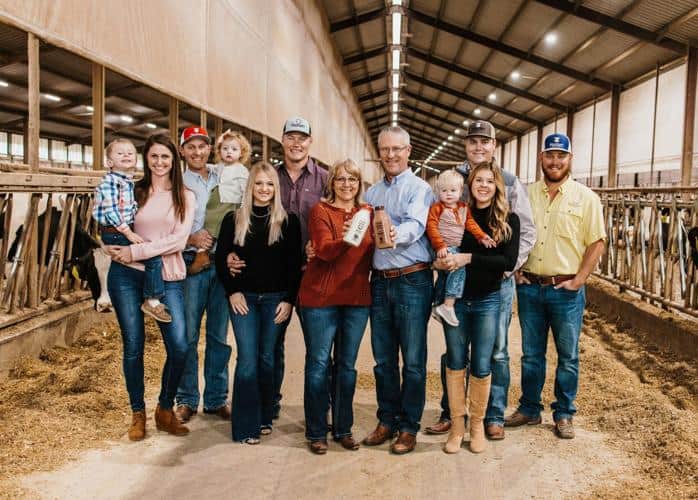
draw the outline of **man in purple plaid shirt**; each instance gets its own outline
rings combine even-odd
[[[115,139],[106,148],[107,165],[110,169],[96,189],[93,217],[99,224],[99,233],[104,244],[126,246],[145,242],[142,238],[132,230],[138,203],[135,199],[134,184],[132,180],[136,165],[136,150],[134,144],[125,139]],[[172,319],[165,306],[160,300],[164,295],[164,284],[162,276],[162,258],[158,256],[142,261],[145,267],[145,276],[143,290],[144,301],[140,309],[160,322],[169,323]]]

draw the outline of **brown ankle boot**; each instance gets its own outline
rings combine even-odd
[[[449,401],[450,416],[452,420],[448,438],[443,448],[444,452],[451,454],[459,452],[465,433],[465,427],[464,416],[466,412],[466,403],[464,382],[465,380],[465,370],[453,370],[446,368],[446,382]]]
[[[143,440],[145,436],[146,414],[145,410],[133,412],[132,417],[132,422],[129,428],[128,433],[128,438],[132,441],[138,441]]]
[[[178,436],[189,434],[189,430],[186,426],[182,425],[176,417],[172,409],[162,409],[159,404],[156,408],[154,417],[157,429]]]

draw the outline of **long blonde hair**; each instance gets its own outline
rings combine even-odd
[[[492,232],[493,239],[498,243],[509,240],[512,232],[511,228],[507,221],[509,213],[509,205],[506,198],[505,188],[503,176],[499,167],[492,163],[482,163],[472,167],[469,175],[467,181],[468,188],[470,193],[470,207],[475,209],[476,201],[472,193],[472,186],[478,172],[484,170],[488,170],[493,173],[495,185],[495,193],[488,210],[487,220],[488,226]]]
[[[334,163],[330,168],[329,171],[327,183],[327,195],[326,200],[328,203],[332,203],[336,200],[336,195],[334,186],[334,182],[337,176],[339,170],[343,168],[347,174],[358,179],[358,191],[354,198],[354,202],[355,206],[359,206],[361,202],[363,190],[363,183],[362,174],[360,169],[352,159],[346,159]]]
[[[262,162],[258,162],[250,168],[249,178],[242,202],[241,206],[235,213],[236,223],[234,243],[240,246],[244,246],[247,235],[251,233],[250,228],[253,206],[253,190],[258,173],[265,173],[271,180],[274,187],[274,192],[270,207],[270,214],[267,222],[269,229],[268,245],[274,244],[281,238],[282,226],[287,218],[287,214],[281,203],[279,178],[276,169],[268,163]]]

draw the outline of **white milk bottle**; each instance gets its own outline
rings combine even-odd
[[[370,210],[366,208],[362,208],[353,216],[350,227],[344,236],[343,241],[350,245],[357,247],[359,246],[363,240],[364,236],[370,225]]]

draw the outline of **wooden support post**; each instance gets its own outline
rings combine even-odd
[[[207,112],[204,110],[200,110],[200,115],[199,126],[203,128],[207,128]]]
[[[171,139],[175,145],[179,146],[179,101],[174,97],[170,97],[169,101],[168,124],[169,131]]]
[[[611,93],[611,107],[610,128],[609,149],[608,172],[608,187],[616,187],[617,169],[617,147],[618,131],[619,113],[620,91],[620,86],[615,85]]]
[[[543,139],[543,127],[538,125],[537,132],[536,153],[535,158],[536,156],[536,173],[535,177],[536,181],[540,180],[542,176],[541,165],[540,166],[539,156],[542,149]]]
[[[40,112],[40,71],[39,48],[39,39],[31,33],[28,33],[27,45],[28,85],[28,118],[25,132],[26,136],[24,155],[24,162],[30,166],[31,170],[38,171],[39,165],[39,154]]]
[[[697,81],[698,77],[698,48],[691,47],[688,51],[687,60],[687,71],[685,95],[685,102],[682,152],[681,175],[681,184],[684,186],[690,186],[692,181],[692,166],[694,150],[693,145],[695,122]]]
[[[521,150],[522,136],[517,136],[516,141],[517,139],[516,156],[516,162],[515,173],[518,179],[520,177],[521,169],[520,170],[521,164]]]
[[[92,105],[93,109],[92,120],[92,136],[93,158],[93,170],[100,170],[104,168],[105,127],[104,119],[105,115],[105,67],[96,63],[92,63]]]
[[[268,138],[265,134],[262,137],[262,161],[266,163],[269,162],[270,158],[270,154]]]
[[[216,117],[214,121],[214,135],[216,140],[222,135],[223,131],[223,122],[222,118]]]

